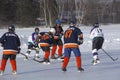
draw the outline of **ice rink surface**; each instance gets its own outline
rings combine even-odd
[[[35,52],[34,51],[31,53],[31,57],[30,60],[26,61],[24,60],[23,56],[19,54],[17,57],[17,75],[12,75],[11,72],[11,66],[9,61],[7,62],[6,69],[3,76],[0,76],[0,80],[120,80],[120,25],[119,24],[115,25],[111,24],[112,25],[101,25],[100,27],[102,28],[105,35],[105,41],[103,47],[113,58],[119,58],[117,61],[113,61],[101,50],[99,50],[99,52],[100,64],[93,66],[91,62],[92,61],[91,46],[91,41],[89,37],[89,34],[91,27],[82,26],[79,28],[83,31],[84,37],[84,42],[80,47],[81,52],[82,56],[82,67],[86,70],[83,72],[78,72],[76,67],[75,58],[73,54],[72,55],[69,63],[67,68],[67,72],[62,72],[61,70],[61,66],[62,62],[54,62],[49,65],[47,65],[41,64],[32,60],[32,58]],[[34,28],[25,28],[19,29],[17,27],[16,32],[16,33],[22,36],[22,41],[21,52],[25,53],[27,50],[27,39],[34,30]],[[0,29],[0,36],[5,32],[8,30],[6,29]],[[50,29],[48,28],[40,28],[40,31],[47,31]],[[44,54],[42,50],[40,50],[40,57],[43,57]],[[2,57],[0,53],[0,62]],[[0,48],[0,52],[2,52],[2,48]],[[64,31],[66,28],[67,27],[64,27]]]

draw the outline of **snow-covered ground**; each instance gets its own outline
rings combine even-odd
[[[110,25],[102,25],[100,26],[103,30],[105,37],[105,41],[103,47],[108,53],[110,55],[114,58],[118,57],[119,58],[117,61],[113,61],[101,50],[99,50],[99,56],[101,63],[95,66],[94,67],[91,63],[92,59],[91,48],[91,41],[89,37],[89,34],[91,27],[82,26],[79,28],[83,31],[84,35],[84,42],[80,47],[80,48],[82,55],[82,65],[85,70],[84,72],[77,72],[74,55],[72,55],[69,63],[67,68],[67,72],[65,72],[65,73],[61,71],[61,63],[59,62],[54,64],[46,65],[41,64],[36,62],[32,60],[25,61],[23,58],[23,56],[19,54],[17,57],[17,67],[18,71],[16,72],[19,74],[15,75],[12,75],[11,72],[11,66],[9,62],[10,61],[8,61],[5,72],[3,76],[0,76],[0,80],[120,80],[120,75],[119,77],[120,71],[120,25],[118,24],[112,25],[112,24]],[[22,40],[22,44],[21,48],[22,48],[21,52],[25,53],[27,49],[27,39],[31,34],[34,30],[34,28],[23,28],[21,29],[16,29],[16,33],[20,35]],[[0,36],[5,32],[8,30],[6,29],[0,29]],[[40,28],[40,31],[49,31],[49,28]],[[40,50],[40,56],[42,57],[43,55],[43,51]],[[33,56],[35,52],[34,51],[30,54]],[[0,53],[1,53],[2,49],[1,47],[0,49]],[[1,59],[1,55],[3,54],[0,54],[0,59]],[[67,27],[64,27],[64,31],[66,28]]]

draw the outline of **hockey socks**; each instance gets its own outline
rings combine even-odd
[[[81,57],[77,56],[79,57],[76,57],[76,62],[78,70],[78,72],[84,71],[85,70],[81,67],[82,65]]]
[[[70,58],[68,57],[64,57],[64,61],[62,65],[62,69],[66,69],[67,66]]]
[[[6,59],[2,59],[1,64],[1,69],[0,70],[3,71],[4,71],[6,66],[7,60]]]
[[[76,57],[76,60],[77,68],[81,68],[81,57],[77,56],[79,57]]]
[[[59,47],[58,52],[58,56],[61,57],[62,57],[62,50],[63,46],[61,45],[59,46],[57,47]]]
[[[50,52],[51,51],[46,51],[44,56],[44,60],[45,59],[49,58]]]
[[[12,67],[12,71],[16,71],[17,69],[16,65],[16,61],[14,60],[10,60],[11,65]]]
[[[53,45],[52,48],[51,56],[55,56],[54,55],[56,51],[57,47],[56,45]]]

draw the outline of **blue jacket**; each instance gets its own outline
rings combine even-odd
[[[48,32],[41,32],[40,34],[41,36],[39,44],[40,42],[40,46],[50,46],[53,42],[53,35]]]
[[[55,33],[54,35],[60,37],[58,38],[62,38],[64,32],[62,27],[60,26],[55,26],[52,28],[54,28],[56,32]]]
[[[64,36],[64,47],[67,48],[78,48],[78,35],[79,37],[82,33],[83,34],[79,28],[72,26],[71,26],[65,31]]]
[[[9,32],[5,32],[7,33],[4,33],[2,37],[0,39],[0,44],[1,42],[4,50],[2,51],[7,51],[11,52],[9,51],[17,52],[19,47],[20,47],[20,40],[17,34]]]

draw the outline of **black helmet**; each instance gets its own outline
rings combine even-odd
[[[8,30],[14,32],[15,32],[15,28],[14,25],[10,24],[8,27]]]
[[[39,28],[35,28],[35,31],[38,35],[39,32]]]
[[[75,24],[75,21],[70,21],[69,24]]]
[[[75,21],[70,21],[69,24],[71,26],[75,26]]]
[[[37,29],[39,32],[39,28],[35,28],[35,32]]]
[[[94,26],[95,27],[99,27],[99,23],[95,23]]]

